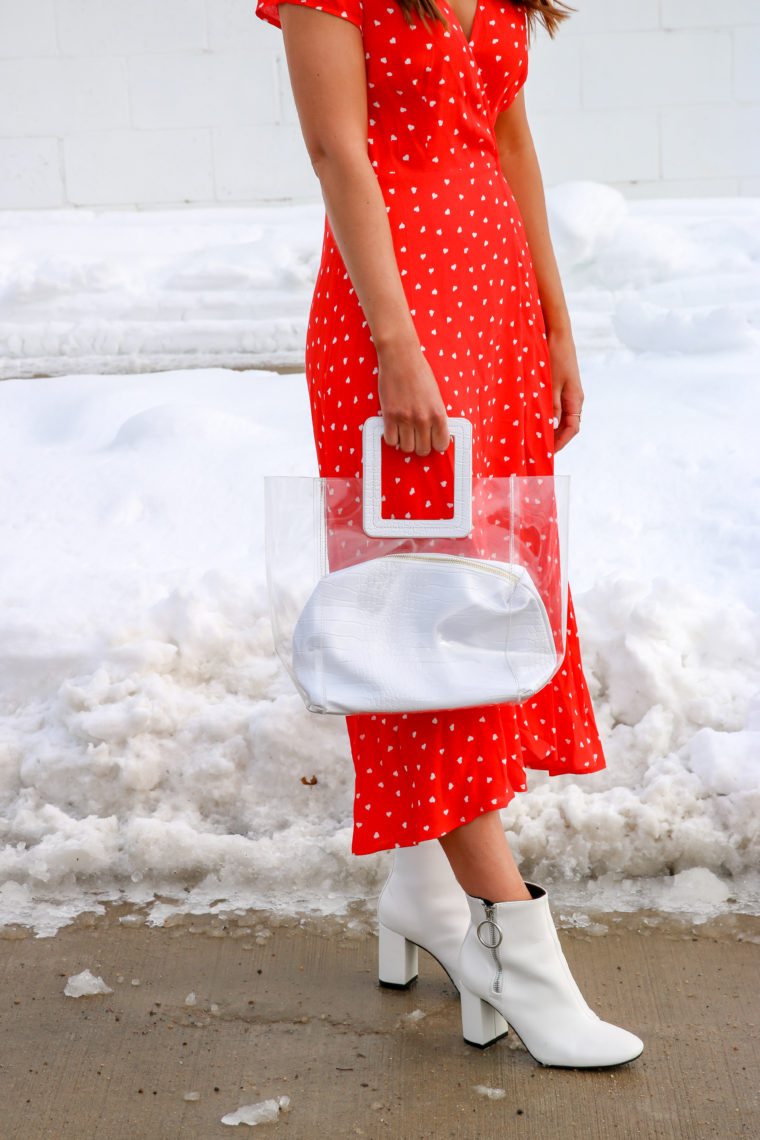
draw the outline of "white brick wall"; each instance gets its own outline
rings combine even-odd
[[[663,195],[757,194],[760,147],[760,0],[733,0],[729,5],[713,0],[572,0],[579,10],[563,27],[556,41],[541,36],[532,51],[526,95],[544,176],[549,183],[571,178],[591,178],[612,183],[630,194]]]
[[[207,130],[186,129],[138,131],[126,129],[77,132],[64,139],[64,174],[68,201],[74,205],[128,206],[136,203],[165,204],[208,202],[215,200],[211,138]]]
[[[0,208],[75,206],[133,206],[317,198],[319,189],[305,154],[288,84],[280,33],[256,19],[254,0],[0,0]],[[760,0],[573,0],[578,10],[553,42],[541,35],[532,51],[527,99],[546,182],[580,178],[602,180],[638,194],[758,194],[760,179]]]

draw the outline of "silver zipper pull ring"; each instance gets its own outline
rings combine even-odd
[[[477,937],[480,943],[485,947],[489,949],[496,949],[501,945],[503,937],[502,931],[498,924],[491,918],[485,918],[478,926],[476,930]],[[484,927],[488,932],[485,936],[481,933]]]

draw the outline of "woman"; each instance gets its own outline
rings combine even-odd
[[[306,368],[321,475],[360,476],[362,424],[369,415],[382,414],[388,453],[387,510],[407,508],[410,460],[446,475],[447,416],[466,416],[474,426],[473,472],[485,475],[547,475],[553,471],[553,455],[579,432],[583,396],[569,320],[549,235],[542,186],[521,91],[527,73],[527,26],[540,18],[551,33],[566,14],[563,4],[543,0],[258,0],[258,16],[282,27],[291,81],[306,146],[321,184],[327,215],[323,253],[308,326]],[[629,1062],[644,1048],[636,1036],[599,1020],[585,1004],[564,961],[543,889],[523,882],[506,841],[498,813],[525,784],[525,766],[566,773],[597,771],[605,764],[581,667],[574,617],[570,606],[567,655],[556,678],[526,705],[347,718],[356,775],[353,851],[361,854],[395,847],[394,869],[380,901],[380,979],[387,984],[407,985],[416,973],[416,947],[423,946],[441,962],[460,989],[465,1040],[483,1046],[503,1035],[510,1021],[534,1057],[544,1064],[594,1067]],[[426,510],[440,516],[441,496],[429,495]]]

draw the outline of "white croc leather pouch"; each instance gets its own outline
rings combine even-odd
[[[328,572],[318,581],[295,624],[292,641],[292,673],[306,705],[311,711],[337,714],[420,711],[520,702],[541,689],[558,669],[561,660],[547,610],[526,566],[512,562],[440,553],[416,542],[414,550],[385,554]],[[367,535],[467,537],[472,527],[471,433],[468,421],[449,421],[455,441],[455,463],[461,453],[453,520],[381,519],[380,452],[382,421],[365,424],[363,520]]]

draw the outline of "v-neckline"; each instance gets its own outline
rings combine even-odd
[[[446,6],[452,14],[468,46],[472,46],[473,39],[478,19],[478,14],[483,0],[476,0],[472,23],[469,36],[466,33],[456,11],[448,0],[444,0]]]

